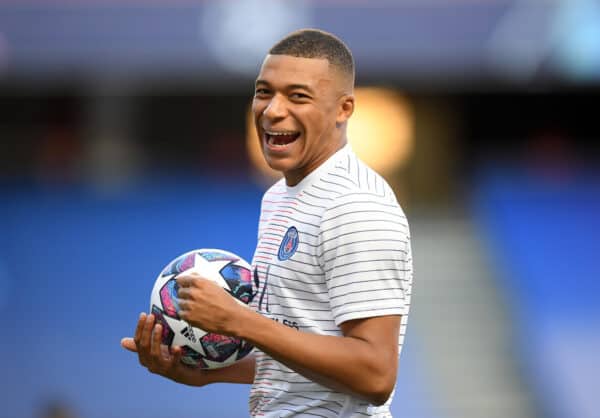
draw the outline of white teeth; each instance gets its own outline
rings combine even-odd
[[[300,134],[298,132],[290,131],[265,131],[265,135],[266,139],[268,145],[274,147],[279,147],[283,148],[288,146],[293,141],[284,144],[278,143],[280,141],[275,137],[284,136],[291,136],[296,137]]]
[[[271,136],[280,136],[289,135],[293,135],[296,133],[294,132],[276,132],[266,131],[267,134]]]

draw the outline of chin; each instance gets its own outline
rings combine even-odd
[[[283,173],[290,170],[290,164],[286,164],[285,161],[268,159],[266,161],[269,167],[274,170]]]
[[[294,164],[293,158],[289,156],[278,156],[280,157],[269,155],[266,151],[263,155],[268,166],[272,169],[277,171],[284,172],[294,168]]]

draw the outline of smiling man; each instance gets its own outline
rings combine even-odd
[[[323,163],[346,143],[346,123],[354,108],[353,86],[354,80],[354,68],[351,53],[340,43],[341,50],[336,50],[335,45],[330,45],[328,50],[310,50],[309,45],[298,38],[290,37],[273,47],[264,62],[257,80],[253,108],[258,135],[262,140],[263,152],[267,162],[271,167],[284,173],[288,185],[293,186],[308,174]],[[304,35],[308,38],[308,32]]]
[[[256,127],[266,161],[273,168],[282,172],[284,177],[266,192],[262,201],[257,245],[253,261],[255,281],[258,285],[252,311],[238,304],[220,287],[196,274],[183,273],[178,277],[180,317],[202,329],[245,339],[259,348],[254,354],[228,368],[211,371],[185,368],[180,362],[181,348],[173,348],[170,353],[160,345],[161,325],[155,324],[153,315],[141,314],[134,338],[122,340],[123,347],[138,353],[140,363],[151,371],[181,383],[200,386],[215,382],[251,383],[250,415],[254,417],[388,417],[409,310],[412,279],[412,262],[408,224],[392,190],[382,178],[358,159],[347,144],[346,127],[354,109],[354,63],[349,49],[335,36],[319,30],[308,29],[292,33],[275,45],[266,57],[256,81],[253,108]]]

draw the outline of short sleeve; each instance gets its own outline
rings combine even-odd
[[[409,227],[405,216],[398,203],[367,192],[356,192],[336,198],[334,202],[324,213],[321,225],[320,238],[320,262],[325,273],[325,279],[330,299],[330,305],[336,325],[354,319],[378,316],[407,314],[410,288],[412,277],[412,264]]]

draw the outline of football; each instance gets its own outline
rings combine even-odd
[[[218,249],[198,249],[183,254],[171,261],[161,272],[156,280],[151,294],[150,311],[162,326],[162,343],[168,346],[182,346],[182,362],[188,366],[212,369],[228,366],[243,358],[253,350],[253,346],[240,339],[208,332],[190,325],[178,316],[177,292],[178,286],[176,280],[177,275],[183,272],[192,270],[217,283],[241,303],[246,305],[252,300],[252,275],[250,265],[242,258],[230,252]]]

